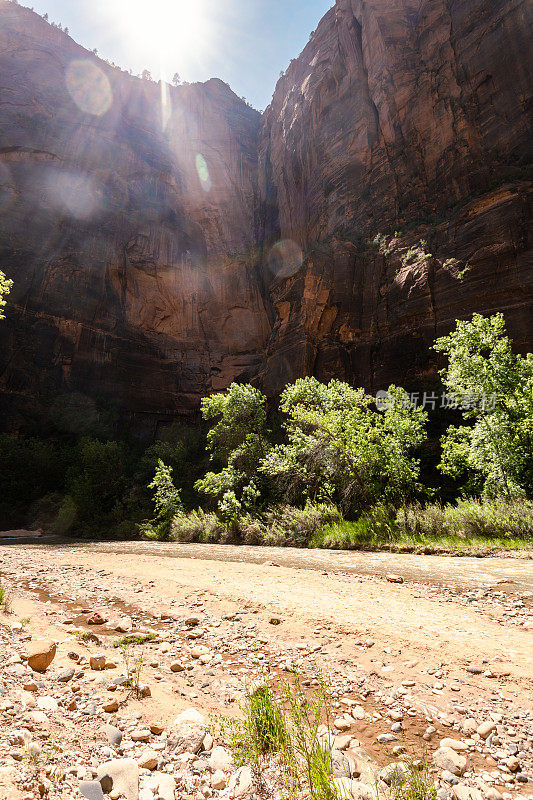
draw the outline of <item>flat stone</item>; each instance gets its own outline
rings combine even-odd
[[[111,782],[111,791],[116,792],[119,797],[122,795],[128,800],[138,800],[139,794],[139,767],[136,761],[130,757],[125,759],[115,759],[104,763],[97,768],[97,776],[103,788]]]
[[[433,760],[436,766],[443,770],[446,770],[455,775],[462,775],[466,768],[466,758],[458,754],[451,747],[441,747],[434,753]]]
[[[98,781],[81,781],[79,785],[80,794],[88,800],[104,800],[104,795],[102,789],[101,783]]]
[[[395,574],[387,574],[386,578],[388,582],[399,584],[402,584],[404,581],[403,577],[399,575]]]
[[[232,793],[234,797],[242,797],[252,793],[253,787],[253,773],[251,767],[247,766],[243,766],[233,773],[229,781],[228,788],[230,793]]]
[[[146,749],[137,760],[138,761],[139,767],[150,770],[154,770],[158,764],[159,756],[157,752],[150,749]]]
[[[74,677],[75,673],[74,667],[63,671],[57,676],[57,680],[64,683],[68,682]]]
[[[122,741],[123,735],[122,731],[115,726],[106,724],[104,730],[109,743],[112,747],[119,747]]]

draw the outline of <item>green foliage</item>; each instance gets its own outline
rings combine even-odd
[[[172,468],[167,466],[159,458],[154,478],[148,487],[154,491],[154,497],[155,517],[151,522],[145,523],[140,526],[141,533],[149,538],[154,538],[160,540],[168,539],[170,535],[173,517],[183,510],[179,491],[175,488],[172,478]]]
[[[320,727],[324,722],[329,728],[331,716],[332,702],[327,685],[322,681],[312,696],[302,686],[298,673],[294,671],[290,681],[279,682],[275,693],[265,682],[252,688],[242,709],[243,718],[238,720],[223,720],[217,727],[229,742],[236,765],[250,764],[254,770],[257,782],[261,784],[262,772],[272,756],[276,758],[276,765],[281,769],[289,797],[295,798],[303,793],[313,800],[340,800],[340,794],[333,780],[331,742],[318,736]]]
[[[88,529],[97,530],[102,526],[117,524],[124,515],[123,497],[127,489],[125,455],[123,444],[115,441],[102,442],[88,437],[82,437],[76,448],[74,463],[67,472],[66,489],[79,519],[84,521]]]
[[[455,476],[467,473],[479,476],[485,493],[491,496],[531,496],[533,492],[533,354],[528,354],[525,358],[512,352],[510,341],[506,335],[503,314],[496,314],[488,319],[475,313],[471,321],[458,321],[455,330],[447,336],[437,339],[433,348],[448,357],[448,366],[440,372],[448,390],[463,399],[463,416],[471,422],[471,426],[451,427],[442,440],[443,453],[440,467],[442,472]]]
[[[13,285],[13,281],[7,278],[4,273],[0,269],[0,319],[4,319],[3,309],[5,308],[6,302],[5,298],[9,293]]]
[[[437,503],[429,504],[424,506],[419,503],[410,504],[398,510],[377,506],[354,522],[337,521],[318,529],[311,542],[311,546],[338,549],[366,549],[370,550],[387,549],[399,551],[442,552],[456,551],[489,552],[499,548],[517,548],[530,546],[533,542],[533,502],[524,500],[485,499],[481,500],[467,499],[443,506]]]
[[[126,673],[127,684],[135,694],[138,700],[142,697],[142,693],[141,678],[144,665],[144,658],[142,652],[138,653],[135,649],[135,643],[129,643],[119,646],[121,653]]]
[[[215,421],[207,435],[207,444],[212,460],[222,464],[220,472],[209,472],[194,485],[197,491],[217,501],[221,520],[232,522],[244,511],[255,506],[260,496],[260,491],[255,483],[262,478],[257,471],[258,463],[265,458],[269,448],[266,426],[266,399],[262,393],[250,385],[233,383],[225,394],[220,393],[203,399],[201,408],[204,421]]]
[[[389,386],[390,406],[382,415],[373,409],[374,398],[339,381],[333,380],[325,386],[314,378],[304,378],[287,387],[281,396],[281,408],[288,415],[287,432],[288,442],[274,447],[262,462],[260,470],[274,482],[283,498],[290,502],[321,501],[335,502],[347,515],[357,515],[377,502],[399,503],[418,488],[419,462],[411,454],[424,440],[427,414],[419,408],[411,410],[402,389]]]
[[[122,648],[134,645],[139,645],[151,642],[156,642],[160,641],[158,636],[155,634],[146,633],[142,634],[126,634],[113,642],[113,648]]]
[[[403,769],[398,769],[390,785],[390,794],[391,800],[437,800],[436,790],[427,764],[425,760],[418,762],[404,756],[402,760]]]

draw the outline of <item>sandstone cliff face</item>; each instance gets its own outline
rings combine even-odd
[[[531,159],[531,5],[524,0],[341,0],[325,16],[303,52],[290,65],[262,119],[219,80],[164,90],[105,64],[28,10],[0,0],[0,266],[15,282],[7,319],[0,326],[0,414],[15,429],[58,413],[111,405],[129,419],[153,421],[197,409],[201,395],[226,387],[233,379],[254,380],[271,396],[297,376],[339,377],[375,390],[393,381],[409,386],[430,384],[436,374],[428,346],[459,317],[503,310],[519,349],[531,349],[531,184],[525,170]]]
[[[265,252],[276,239],[296,241],[304,256],[303,265],[288,276],[275,274],[280,260],[275,258],[271,292],[278,316],[268,350],[264,378],[267,391],[274,392],[296,374],[315,374],[324,379],[338,375],[376,389],[392,380],[405,384],[426,380],[429,346],[436,335],[448,329],[457,317],[503,309],[520,348],[531,347],[531,186],[524,167],[531,162],[531,7],[527,2],[502,0],[395,0],[337,0],[298,59],[294,60],[278,84],[271,106],[267,109],[260,139],[260,180],[265,206]],[[367,246],[376,233],[388,234],[381,251]],[[407,226],[411,230],[399,239],[393,236]],[[409,247],[419,249],[406,259]]]
[[[258,371],[269,326],[256,275],[257,260],[255,234],[258,113],[249,108],[221,81],[166,89],[162,97],[160,85],[136,79],[105,64],[28,10],[3,1],[0,5],[0,69],[2,92],[0,111],[0,181],[2,188],[2,217],[0,227],[0,265],[14,281],[9,318],[1,328],[3,410],[13,419],[65,402],[74,396],[96,398],[136,414],[173,414],[197,407],[200,396]]]

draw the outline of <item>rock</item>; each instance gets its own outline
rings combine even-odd
[[[129,632],[133,627],[133,622],[131,617],[124,617],[116,621],[114,626],[114,630],[118,632],[125,633]]]
[[[274,625],[276,626],[281,624],[281,619],[277,617],[270,617],[269,620],[269,624]]]
[[[331,749],[331,762],[332,772],[335,777],[341,778],[345,777],[350,778],[357,777],[360,773],[360,772],[355,761],[344,752],[335,748]]]
[[[193,722],[185,722],[173,726],[169,732],[167,741],[169,749],[177,754],[188,752],[195,753],[199,752],[202,746],[206,731],[204,725]]]
[[[79,789],[82,796],[88,800],[104,800],[104,795],[102,789],[101,783],[98,781],[81,781],[79,785]]]
[[[337,790],[338,796],[341,798],[353,798],[353,800],[374,800],[375,794],[372,787],[360,781],[351,779],[346,777],[333,778],[333,784]]]
[[[488,721],[483,723],[477,727],[476,731],[482,739],[486,739],[496,729],[497,725],[494,721]]]
[[[400,575],[395,574],[387,574],[386,578],[388,582],[399,584],[403,584],[404,580]]]
[[[486,800],[503,800],[501,793],[496,789],[493,787],[491,787],[485,790],[485,794]]]
[[[104,712],[109,713],[113,713],[117,711],[118,711],[119,705],[118,701],[115,699],[111,699],[103,704],[102,708],[103,708]]]
[[[398,737],[391,733],[392,734],[381,734],[377,736],[377,739],[378,743],[383,744],[388,744],[393,742],[398,741]]]
[[[51,640],[42,639],[30,642],[27,647],[26,652],[28,665],[33,671],[42,673],[46,670],[53,660],[56,654],[56,644]]]
[[[482,793],[476,788],[470,787],[463,783],[459,783],[452,788],[454,798],[457,800],[484,800]]]
[[[433,760],[436,766],[443,770],[446,770],[455,775],[462,775],[466,768],[466,757],[459,755],[454,749],[447,747],[441,747],[434,753]]]
[[[87,625],[102,625],[106,623],[108,618],[104,616],[100,611],[94,611],[87,619]]]
[[[75,674],[75,670],[73,668],[62,671],[57,677],[57,681],[65,683],[68,682],[73,678]]]
[[[106,661],[106,656],[103,654],[96,654],[90,656],[89,660],[90,668],[93,670],[101,670],[105,669]]]
[[[394,785],[401,786],[405,781],[406,776],[408,773],[408,768],[404,762],[397,762],[389,764],[378,772],[378,777],[388,786]]]
[[[248,766],[243,766],[231,775],[228,785],[229,792],[233,794],[234,797],[242,797],[252,793],[253,789],[253,774],[252,769]]]
[[[506,765],[509,769],[511,772],[515,772],[519,771],[520,767],[520,763],[518,759],[516,756],[512,756],[505,760]]]
[[[164,730],[164,726],[162,723],[158,722],[151,722],[149,726],[151,733],[155,735],[160,735]]]
[[[106,724],[104,728],[105,733],[107,738],[110,745],[114,747],[119,747],[122,741],[123,735],[121,730],[116,727],[112,725]]]
[[[445,738],[441,740],[440,747],[449,747],[458,752],[465,751],[469,749],[465,742],[449,738]]]
[[[441,773],[441,779],[443,780],[450,785],[456,785],[459,781],[457,777],[452,773],[448,770],[443,770]]]
[[[206,722],[205,716],[200,712],[193,708],[189,708],[178,715],[175,720],[173,724],[174,726],[179,725],[183,723],[197,723],[205,726]]]
[[[37,704],[38,708],[44,711],[48,711],[53,712],[57,711],[58,707],[58,703],[56,699],[52,697],[48,696],[42,696],[37,698]]]
[[[177,672],[181,672],[185,669],[181,662],[177,661],[175,661],[171,663],[170,667],[171,671],[177,673]]]
[[[157,752],[150,749],[146,749],[137,760],[140,767],[145,769],[152,770],[156,769],[158,764],[159,756]]]
[[[128,800],[138,800],[139,792],[139,767],[136,761],[130,757],[125,759],[117,759],[111,760],[100,765],[97,769],[97,776],[105,793],[117,792],[118,796],[123,795]],[[110,783],[111,781],[111,789],[106,790]]]
[[[133,742],[141,742],[145,743],[149,741],[151,735],[149,730],[144,728],[136,728],[131,732],[130,736]]]
[[[174,800],[175,796],[176,783],[175,779],[171,775],[163,773],[156,773],[157,783],[157,788],[160,800]]]
[[[230,753],[222,746],[215,746],[212,750],[209,759],[209,766],[213,772],[218,771],[227,772],[233,769],[233,759]]]
[[[338,730],[345,731],[350,729],[353,723],[345,718],[343,717],[339,717],[334,720],[334,727]]]
[[[225,775],[222,770],[218,769],[213,774],[211,777],[211,787],[215,789],[220,790],[226,788],[227,780]]]
[[[23,687],[25,691],[30,692],[38,692],[39,690],[38,686],[37,685],[34,681],[30,681],[26,683],[25,682],[24,687]]]

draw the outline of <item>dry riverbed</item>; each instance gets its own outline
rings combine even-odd
[[[102,788],[114,800],[171,800],[264,795],[286,796],[279,774],[270,769],[263,787],[254,786],[250,768],[236,768],[213,720],[218,715],[237,716],[247,688],[260,673],[278,681],[295,666],[311,692],[319,674],[329,678],[336,704],[331,724],[338,776],[351,772],[353,780],[344,787],[356,797],[387,795],[384,768],[405,758],[426,758],[441,800],[511,800],[533,796],[533,592],[533,562],[529,559],[459,559],[394,555],[383,559],[357,554],[309,563],[309,555],[263,549],[243,564],[243,551],[227,547],[225,557],[195,545],[194,557],[176,557],[171,545],[25,545],[18,543],[0,547],[0,579],[13,593],[11,614],[0,615],[0,798],[18,799],[86,797],[98,800]],[[152,633],[155,640],[131,649],[143,655],[140,699],[124,685],[125,662],[113,642],[126,633]],[[25,658],[43,640],[41,660],[55,647],[54,657],[44,672],[37,672],[35,658]]]

